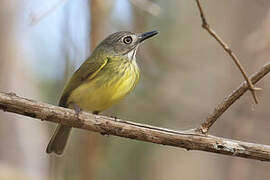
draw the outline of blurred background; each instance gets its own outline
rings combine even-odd
[[[197,127],[207,116],[219,102],[243,81],[242,75],[222,48],[201,27],[201,22],[195,2],[188,0],[155,1],[145,0],[113,0],[109,1],[97,0],[0,0],[0,92],[14,92],[21,96],[57,105],[64,84],[70,76],[90,54],[93,48],[110,33],[125,30],[140,32],[155,30],[161,31],[158,36],[144,43],[138,51],[137,59],[142,71],[141,79],[136,89],[118,105],[103,113],[105,115],[115,116],[127,120],[180,130]],[[39,121],[29,118],[0,111],[0,180],[20,179],[25,180],[142,180],[148,179],[163,180],[195,179],[208,180],[251,180],[255,179],[266,180],[270,179],[270,167],[269,163],[202,152],[193,151],[147,143],[111,136],[102,136],[96,133],[74,129],[65,153],[62,157],[45,154],[45,149],[55,127],[53,123]],[[238,56],[249,74],[253,73],[270,59],[270,2],[266,0],[232,0],[220,1],[210,0],[202,3],[209,22],[219,35],[228,43]],[[269,144],[270,110],[270,75],[268,75],[257,85],[264,89],[259,93],[259,104],[255,106],[249,91],[238,101],[215,123],[210,133],[218,136],[257,143]]]

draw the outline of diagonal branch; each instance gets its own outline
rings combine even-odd
[[[58,0],[57,2],[50,7],[44,11],[41,11],[41,10],[38,12],[31,12],[30,17],[30,25],[35,25],[39,23],[40,21],[46,17],[51,13],[57,9],[60,5],[66,1],[67,0]]]
[[[150,14],[154,16],[158,16],[161,12],[161,9],[159,5],[149,0],[129,0],[131,4],[132,3],[135,7],[136,6],[142,10],[149,13]]]
[[[250,88],[246,82],[243,82],[239,87],[226,97],[224,99],[216,108],[215,106],[214,112],[209,115],[205,121],[205,122],[202,123],[200,128],[196,130],[198,130],[202,133],[207,133],[209,129],[222,114],[238,99]],[[252,83],[254,84],[256,83],[268,73],[270,72],[270,62],[269,62],[263,66],[260,70],[255,73],[251,75],[249,79],[251,79]]]
[[[251,81],[248,77],[246,72],[245,71],[238,58],[225,42],[217,35],[215,31],[211,28],[206,19],[204,12],[200,3],[200,0],[196,0],[197,5],[200,13],[200,15],[202,22],[202,27],[206,30],[207,30],[210,35],[219,43],[232,59],[237,66],[238,68],[241,72],[244,78],[248,84],[249,85],[249,89],[251,92],[253,97],[256,104],[258,104],[258,99],[255,93],[256,90],[262,90],[259,88],[254,87],[254,86]]]
[[[91,131],[133,139],[165,145],[184,148],[188,150],[197,150],[227,155],[240,157],[264,161],[270,161],[270,146],[245,142],[222,138],[204,134],[190,130],[188,131],[176,131],[168,129],[156,127],[148,125],[135,123],[103,116],[95,115],[84,112],[80,113],[78,120],[76,113],[73,110],[51,105],[44,103],[31,100],[17,96],[13,93],[0,93],[0,109],[11,112],[51,122],[60,123],[74,127]],[[213,119],[217,118],[232,104],[242,95],[248,90],[248,84],[245,82],[240,85],[240,87],[227,97],[222,104],[218,106],[213,114]],[[264,66],[256,73],[251,76],[252,82],[255,83],[270,72],[270,62]],[[204,124],[213,124],[211,119]]]

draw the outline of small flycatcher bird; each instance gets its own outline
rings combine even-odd
[[[97,46],[90,57],[87,59],[73,75],[66,85],[64,89],[63,93],[59,102],[59,106],[74,109],[77,114],[82,110],[97,114],[102,111],[107,109],[119,101],[134,89],[139,79],[139,68],[137,64],[135,55],[139,45],[145,40],[157,34],[157,31],[153,31],[140,34],[125,31],[121,31],[110,35]],[[63,153],[65,147],[71,130],[70,126],[63,125],[59,124],[56,129],[47,147],[46,152],[51,153],[53,152],[59,155]]]

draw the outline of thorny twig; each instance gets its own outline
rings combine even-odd
[[[226,97],[224,99],[220,104],[216,106],[214,110],[201,125],[200,128],[196,129],[196,131],[203,133],[207,133],[209,129],[222,114],[238,99],[249,89],[249,87],[246,81],[242,83],[241,84],[239,87]],[[250,76],[251,81],[254,85],[256,83],[270,71],[270,62],[266,64],[260,69],[260,70]]]
[[[238,58],[225,42],[224,42],[210,26],[207,21],[203,10],[201,5],[200,0],[196,0],[197,5],[200,13],[200,15],[202,22],[202,27],[206,30],[207,30],[210,35],[216,39],[216,40],[223,48],[229,55],[233,60],[234,62],[237,66],[241,72],[243,76],[247,82],[249,86],[249,90],[251,91],[253,97],[256,104],[258,104],[258,99],[255,93],[256,90],[261,90],[261,88],[258,88],[254,87],[254,86],[248,77],[246,72],[245,71]]]

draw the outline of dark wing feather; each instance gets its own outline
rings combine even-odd
[[[99,59],[97,60],[88,58],[73,75],[65,87],[63,93],[59,102],[59,106],[66,107],[67,105],[66,103],[71,92],[78,87],[83,83],[84,83],[86,79],[90,80],[94,78],[101,69],[107,64],[108,60],[108,58],[103,58],[103,60]]]

